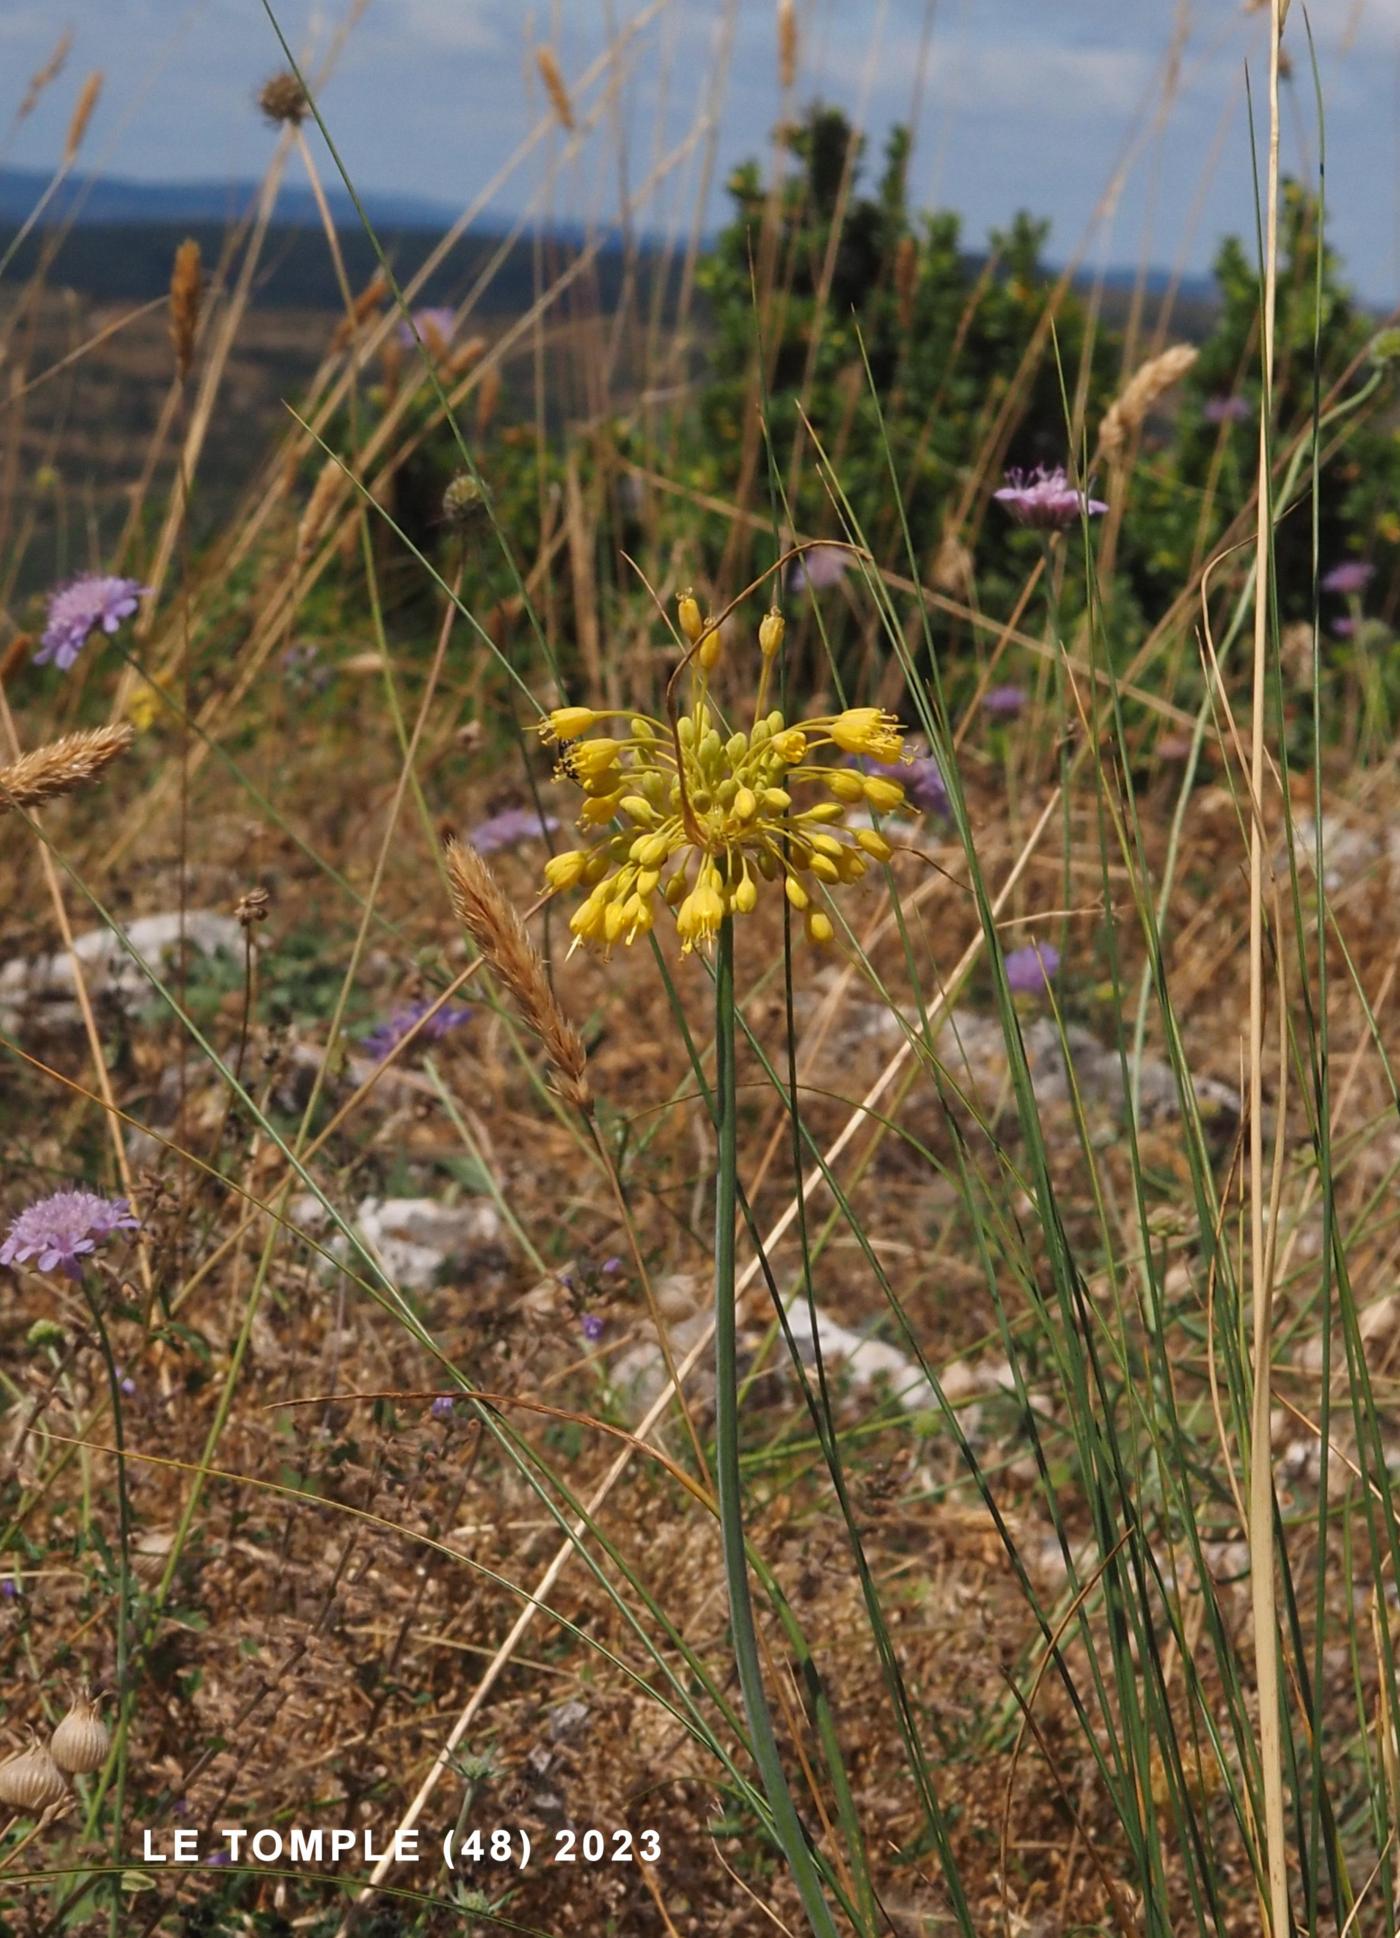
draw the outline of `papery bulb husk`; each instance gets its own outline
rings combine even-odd
[[[173,1533],[149,1529],[138,1536],[128,1552],[128,1564],[132,1572],[143,1584],[150,1585],[159,1581],[164,1572],[174,1541]]]
[[[67,1714],[53,1732],[49,1747],[53,1759],[60,1769],[71,1774],[90,1774],[102,1768],[106,1761],[111,1745],[110,1733],[98,1715],[96,1707],[84,1693],[74,1699]]]
[[[39,1745],[13,1757],[0,1766],[0,1802],[28,1815],[38,1816],[67,1797],[69,1790],[64,1774],[47,1747]]]

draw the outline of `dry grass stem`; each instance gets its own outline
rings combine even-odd
[[[119,724],[75,732],[23,755],[0,769],[0,814],[15,809],[28,809],[72,792],[98,777],[131,743],[134,731],[129,725]]]
[[[524,1020],[542,1042],[558,1076],[561,1096],[584,1114],[591,1112],[592,1100],[587,1081],[585,1049],[576,1029],[566,1018],[547,977],[543,963],[516,910],[475,848],[451,837],[445,844],[446,862],[454,910],[516,1002]]]
[[[782,91],[789,92],[795,84],[798,52],[798,36],[795,0],[779,0],[777,21],[779,80]]]

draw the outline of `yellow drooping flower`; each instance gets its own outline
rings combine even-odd
[[[696,649],[688,663],[692,681],[691,708],[672,723],[641,715],[631,717],[626,733],[592,735],[590,730],[617,717],[583,707],[558,708],[539,723],[543,738],[562,744],[556,775],[573,781],[585,796],[579,825],[589,831],[610,828],[596,843],[554,856],[545,868],[546,883],[553,892],[582,887],[589,892],[570,920],[576,946],[629,944],[652,929],[658,897],[673,909],[684,951],[710,945],[727,915],[752,912],[764,884],[781,885],[814,942],[831,939],[833,923],[814,903],[815,892],[858,880],[873,860],[889,860],[890,844],[873,828],[849,829],[840,823],[846,807],[862,802],[883,812],[903,806],[903,789],[896,780],[820,763],[823,750],[890,763],[902,755],[902,730],[896,718],[872,706],[790,723],[779,710],[762,711],[769,668],[783,637],[777,612],[767,615],[758,632],[763,669],[751,726],[733,731],[707,692],[711,655]],[[680,626],[692,644],[719,636],[702,621],[693,596],[681,601]]]

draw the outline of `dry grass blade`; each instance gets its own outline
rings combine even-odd
[[[0,814],[15,808],[27,809],[69,793],[97,778],[130,744],[134,732],[129,725],[121,724],[76,732],[23,755],[0,769]]]
[[[444,848],[454,910],[489,964],[513,996],[525,1021],[540,1039],[557,1072],[560,1094],[581,1112],[590,1114],[593,1104],[586,1077],[586,1057],[582,1040],[563,1012],[546,976],[544,965],[519,916],[481,856],[471,846],[449,837]]]
[[[1180,381],[1196,361],[1199,352],[1194,345],[1180,344],[1172,346],[1140,366],[1105,414],[1100,433],[1100,449],[1112,459],[1121,453],[1131,435],[1141,428],[1151,410],[1163,395]]]

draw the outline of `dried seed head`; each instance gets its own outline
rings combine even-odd
[[[283,124],[298,126],[304,121],[309,110],[309,102],[299,79],[288,70],[274,75],[265,82],[258,95],[258,104],[265,118],[274,125]]]
[[[65,145],[64,166],[69,165],[76,156],[101,93],[103,78],[101,72],[95,71],[87,77],[74,109],[70,122]]]
[[[563,1013],[540,958],[516,911],[478,851],[449,835],[444,848],[454,910],[482,952],[484,958],[510,992],[527,1024],[538,1035],[557,1073],[560,1094],[584,1114],[592,1113],[592,1101],[586,1077],[586,1056],[581,1038]]]
[[[253,927],[267,919],[270,898],[268,890],[263,887],[253,887],[241,896],[235,908],[235,918],[247,934]]]
[[[37,1745],[0,1765],[0,1802],[29,1815],[38,1816],[67,1797],[70,1791],[63,1773],[47,1747]]]
[[[62,72],[73,44],[72,30],[65,27],[51,56],[32,76],[14,120],[17,124],[27,119],[48,87]]]
[[[91,1773],[101,1769],[106,1761],[111,1745],[110,1733],[100,1718],[85,1686],[75,1697],[67,1714],[54,1731],[49,1746],[51,1757],[61,1770],[70,1774]]]
[[[947,533],[942,539],[929,569],[933,585],[938,589],[965,598],[972,588],[975,570],[973,555],[967,546],[953,533]]]
[[[536,61],[538,70],[558,120],[565,130],[572,132],[576,126],[572,104],[559,65],[551,47],[544,45],[536,49]]]
[[[1113,459],[1120,455],[1130,436],[1139,429],[1158,400],[1181,379],[1196,361],[1198,352],[1193,345],[1181,344],[1172,346],[1139,368],[1106,413],[1100,431],[1100,446],[1105,455]]]
[[[95,778],[132,743],[132,727],[122,724],[75,732],[25,755],[0,769],[0,815],[14,808],[29,809],[53,798],[72,792]]]
[[[463,471],[453,477],[445,489],[442,502],[442,514],[445,521],[454,526],[465,527],[475,523],[485,512],[485,499],[479,483],[470,473]]]
[[[202,286],[200,245],[195,239],[186,238],[176,251],[170,287],[170,332],[175,354],[177,375],[182,379],[187,376],[191,365],[200,311]]]

